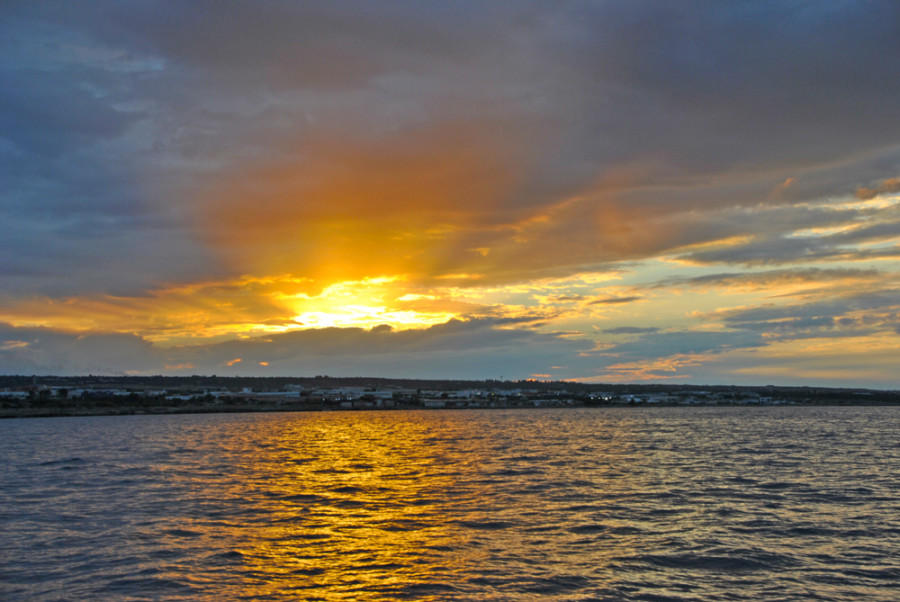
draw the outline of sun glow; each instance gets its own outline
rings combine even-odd
[[[331,311],[312,311],[299,314],[293,318],[306,328],[351,327],[369,328],[381,325],[388,325],[397,329],[421,328],[436,324],[445,322],[454,316],[450,313],[423,313],[412,311],[392,311],[385,307],[377,307],[361,305],[347,305],[336,307]]]
[[[446,296],[428,291],[410,292],[409,284],[403,277],[395,276],[343,281],[324,286],[310,279],[284,275],[261,278],[244,277],[231,280],[162,287],[145,295],[135,296],[98,295],[66,298],[63,302],[39,298],[5,308],[0,314],[0,321],[17,327],[52,329],[76,333],[89,332],[134,334],[158,346],[166,347],[240,339],[312,328],[347,327],[370,328],[384,324],[399,330],[422,328],[447,321],[459,315],[458,302],[447,301]]]
[[[441,309],[434,305],[434,296],[408,293],[404,279],[398,276],[392,276],[340,282],[330,285],[317,295],[302,293],[284,297],[282,301],[296,313],[292,319],[302,328],[356,327],[367,328],[383,325],[402,330],[426,327],[443,322],[455,317],[455,313]]]

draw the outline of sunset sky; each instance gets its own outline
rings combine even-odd
[[[0,372],[8,374],[184,374],[397,377],[900,387],[900,4],[889,1],[565,1],[543,2],[47,1],[12,1],[0,5]]]

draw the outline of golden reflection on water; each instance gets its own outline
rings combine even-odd
[[[249,483],[255,511],[263,520],[234,544],[245,565],[247,578],[240,595],[264,596],[307,593],[334,599],[359,599],[369,592],[390,590],[390,585],[433,584],[454,570],[453,563],[466,563],[466,537],[445,519],[445,506],[462,470],[478,468],[471,460],[478,456],[478,449],[470,449],[468,458],[459,457],[459,442],[467,440],[468,422],[458,420],[454,439],[436,436],[415,413],[380,415],[346,413],[291,422],[290,428],[273,431],[271,440],[250,459],[254,476]]]
[[[8,562],[2,568],[18,586],[19,599],[330,600],[728,599],[737,591],[749,599],[896,599],[898,545],[887,534],[900,532],[897,433],[900,415],[893,407],[875,414],[873,408],[620,408],[582,409],[130,417],[64,422],[70,430],[23,423],[3,433],[14,449],[31,450],[8,475],[13,511],[3,527]]]
[[[577,410],[545,411],[497,411],[441,412],[416,411],[295,414],[261,416],[233,422],[235,426],[221,430],[219,461],[187,467],[189,479],[203,472],[199,487],[212,484],[209,520],[200,518],[185,529],[202,532],[195,544],[209,546],[209,565],[175,570],[171,577],[182,579],[186,571],[202,590],[214,589],[227,598],[353,600],[413,599],[445,600],[482,591],[520,591],[529,588],[565,591],[589,580],[597,587],[612,579],[607,567],[651,540],[639,532],[646,522],[632,516],[636,507],[652,507],[657,470],[631,471],[631,464],[642,460],[630,454],[642,429],[626,420],[611,423],[590,412],[580,421]]]

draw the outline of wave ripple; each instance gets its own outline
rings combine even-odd
[[[900,600],[900,445],[900,408],[605,408],[479,411],[137,416],[0,421],[0,600],[110,599],[199,600],[244,599],[287,600]]]

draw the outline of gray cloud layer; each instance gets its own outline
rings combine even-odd
[[[583,341],[569,341],[556,336],[529,331],[503,329],[504,320],[483,319],[466,321],[455,320],[423,330],[395,331],[385,326],[367,330],[356,328],[329,328],[294,332],[222,343],[165,349],[153,346],[135,335],[78,335],[36,328],[15,328],[0,324],[0,363],[6,373],[33,374],[104,374],[147,373],[246,375],[315,374],[442,378],[456,373],[471,378],[516,378],[547,369],[547,356],[576,354],[588,350],[590,345]]]
[[[3,251],[5,276],[21,291],[57,291],[101,286],[91,272],[103,271],[109,287],[193,277],[218,265],[180,220],[195,186],[249,157],[277,157],[325,131],[365,139],[422,123],[461,120],[494,121],[520,133],[495,148],[515,158],[518,180],[504,206],[513,212],[584,190],[616,170],[637,169],[640,183],[590,204],[610,204],[627,227],[638,227],[650,211],[663,216],[695,208],[778,202],[849,193],[897,174],[900,156],[900,10],[894,3],[716,2],[393,3],[389,6],[347,2],[267,2],[14,2],[3,5],[0,92]],[[570,259],[579,264],[629,258],[684,240],[661,240],[657,245],[611,238]],[[747,261],[772,261],[811,253],[801,243],[765,244],[769,250],[743,249]],[[766,197],[782,175],[811,175],[776,201]],[[579,231],[577,213],[566,226],[580,244],[590,241],[591,231]],[[706,261],[740,261],[722,253],[697,256]],[[74,272],[79,276],[52,284],[48,278]],[[839,182],[830,181],[829,170],[843,170]],[[524,140],[530,152],[514,151]]]
[[[897,209],[833,208],[825,200],[855,196],[864,200],[896,192],[900,163],[900,8],[893,2],[719,1],[497,2],[212,2],[5,2],[0,16],[0,300],[89,293],[140,294],[166,283],[219,278],[241,272],[266,239],[231,245],[253,222],[217,219],[246,201],[221,198],[243,167],[278,165],[284,172],[343,178],[347,156],[322,142],[334,140],[365,151],[351,158],[378,173],[384,157],[418,168],[421,155],[451,162],[450,140],[472,161],[410,177],[410,197],[449,213],[465,213],[466,231],[430,259],[433,273],[467,271],[458,258],[475,249],[491,249],[477,260],[499,282],[554,276],[667,254],[695,263],[758,266],[900,257]],[[101,358],[113,369],[183,363],[212,368],[257,347],[235,342],[178,353],[158,350],[127,334],[85,338],[27,329],[5,333],[7,366],[52,366],[51,371],[91,371],[96,363],[64,367],[56,358],[67,356]],[[887,301],[873,307],[849,298],[836,305],[736,312],[725,320],[741,335],[681,334],[619,326],[606,332],[637,337],[615,349],[625,357],[646,357],[650,345],[674,353],[707,353],[735,345],[753,349],[764,328],[838,330],[861,311],[882,312],[883,327],[897,327]],[[514,348],[531,334],[472,323],[477,335],[454,323],[420,333],[329,331],[281,335],[263,347],[296,366],[364,344],[410,358],[425,351],[439,355],[468,346]],[[241,182],[240,192],[259,190],[251,209],[280,219],[279,192],[299,183],[297,181]],[[364,199],[352,207],[367,219],[391,211],[395,187],[385,186],[385,198]],[[284,220],[288,233],[325,210],[310,200],[299,217]],[[271,253],[302,255],[303,242],[271,244]],[[640,296],[598,297],[593,304],[613,306],[639,300]],[[729,237],[745,237],[731,246],[690,247]],[[466,181],[435,202],[446,179]],[[845,230],[799,237],[798,230],[841,227]],[[102,354],[104,345],[123,352],[111,358]],[[320,355],[290,355],[309,346]],[[548,349],[571,344],[550,338]]]

